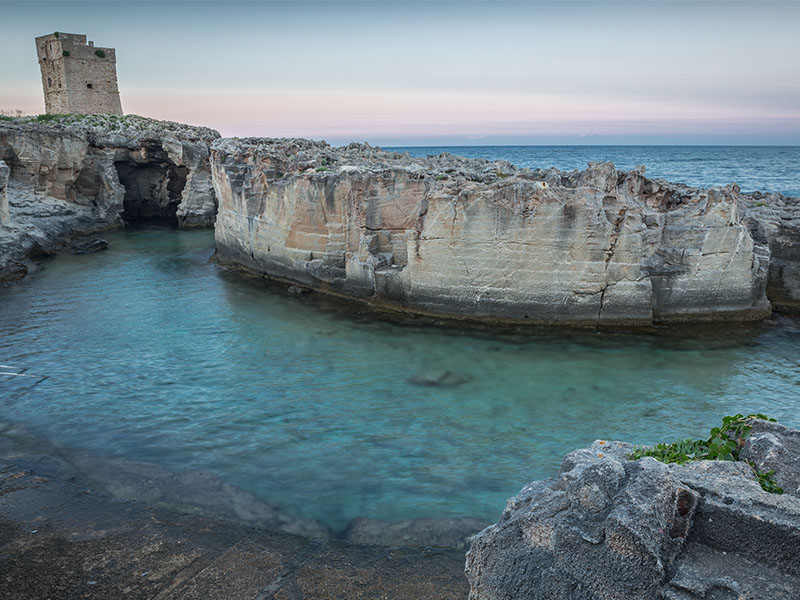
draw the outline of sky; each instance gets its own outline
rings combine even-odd
[[[382,145],[597,144],[739,144],[800,145],[800,2],[741,1],[529,2],[487,1],[255,2],[142,1],[54,2],[0,0],[0,110],[39,114],[45,109],[33,37],[57,31],[85,34],[99,46],[116,48],[119,85],[124,112],[214,127],[226,136],[301,136],[341,143],[360,140]]]

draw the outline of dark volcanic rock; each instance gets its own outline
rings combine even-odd
[[[761,472],[775,471],[774,478],[783,489],[785,493],[800,497],[800,431],[791,429],[776,423],[761,420],[755,421],[748,441],[740,454],[740,459],[752,461]]]
[[[531,483],[509,501],[499,521],[475,537],[467,556],[466,573],[471,585],[471,600],[573,599],[578,600],[620,599],[667,600],[762,598],[796,598],[800,585],[800,499],[797,488],[798,432],[778,425],[757,422],[740,456],[753,459],[760,468],[775,468],[777,479],[788,491],[782,495],[764,492],[745,462],[701,461],[682,466],[663,464],[649,457],[634,461],[626,459],[632,448],[629,444],[600,442],[565,456],[558,479]]]

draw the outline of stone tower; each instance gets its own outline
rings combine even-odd
[[[122,115],[116,72],[115,50],[111,48],[96,48],[91,40],[87,44],[86,35],[55,32],[55,33],[35,38],[44,91],[46,112],[60,114],[111,114]]]

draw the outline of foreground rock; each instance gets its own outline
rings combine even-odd
[[[7,205],[0,190],[0,281],[24,275],[28,266],[27,259],[52,254],[76,237],[120,226],[124,223],[158,223],[181,227],[208,226],[214,223],[216,207],[209,162],[209,144],[220,135],[212,130],[132,116],[94,116],[66,117],[39,122],[35,119],[0,120],[0,158],[10,170],[6,191]],[[0,185],[4,170],[0,165]]]
[[[776,424],[756,421],[750,439],[739,455],[753,461],[760,470],[776,469],[775,479],[786,489],[783,495],[764,492],[745,462],[701,461],[682,466],[664,464],[648,457],[632,462],[625,457],[633,448],[629,444],[596,442],[590,447],[565,456],[558,479],[531,483],[509,501],[499,521],[476,536],[467,555],[466,572],[471,588],[471,600],[564,598],[573,600],[628,599],[795,599],[800,586],[800,432]]]
[[[722,189],[698,189],[646,178],[642,171],[619,172],[609,163],[592,163],[586,171],[520,170],[503,161],[471,160],[445,155],[420,160],[358,144],[337,148],[308,140],[222,139],[213,144],[212,166],[219,205],[216,232],[219,259],[276,278],[369,303],[376,307],[460,318],[515,322],[647,324],[680,321],[758,320],[771,312],[768,290],[775,293],[776,307],[785,308],[800,299],[800,257],[797,248],[800,200],[774,195],[765,198],[742,195],[734,184]]]

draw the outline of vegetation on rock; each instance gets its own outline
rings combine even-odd
[[[686,439],[671,443],[660,443],[652,447],[636,447],[628,458],[635,460],[648,456],[665,463],[685,464],[692,461],[703,460],[717,460],[738,461],[740,451],[752,429],[751,419],[759,419],[776,422],[776,420],[763,414],[736,415],[723,417],[722,426],[713,428],[707,440]],[[760,472],[752,461],[746,461],[752,470],[762,488],[767,492],[781,494],[783,490],[774,479],[774,471]]]

